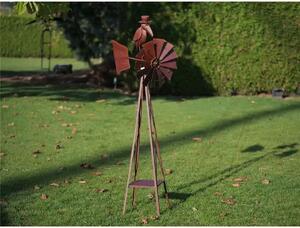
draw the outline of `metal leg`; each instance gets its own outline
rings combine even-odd
[[[155,142],[157,156],[160,164],[160,168],[163,180],[164,187],[166,200],[167,202],[168,207],[170,208],[170,203],[168,195],[166,183],[165,179],[165,175],[164,171],[163,164],[160,152],[160,147],[157,135],[157,131],[156,129],[154,117],[153,108],[151,100],[150,92],[149,90],[145,91],[148,93],[149,99],[149,105],[151,113],[151,122],[153,130],[154,130]]]
[[[132,163],[134,156],[135,151],[135,147],[137,140],[138,130],[139,132],[140,128],[139,126],[141,122],[140,120],[141,118],[140,111],[142,104],[143,100],[142,102],[143,90],[144,86],[143,85],[143,81],[144,77],[143,76],[140,80],[140,87],[139,92],[137,109],[136,120],[134,136],[132,145],[130,161],[129,166],[128,177],[126,186],[124,202],[123,209],[123,215],[125,214],[126,210],[127,201],[128,193],[128,189],[130,181],[132,165]]]
[[[151,152],[152,163],[153,173],[154,188],[155,192],[156,205],[157,215],[160,216],[160,207],[158,194],[157,177],[157,170],[156,166],[154,150],[153,141],[153,131],[151,121],[151,114],[149,102],[150,96],[149,97],[150,93],[148,91],[149,89],[147,85],[145,89],[146,90],[145,95],[146,93],[147,112],[148,118],[148,126],[150,142]]]

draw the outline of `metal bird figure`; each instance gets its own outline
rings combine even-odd
[[[141,21],[138,22],[142,25],[136,30],[136,31],[134,35],[133,40],[135,42],[135,46],[138,48],[144,43],[145,43],[147,38],[147,34],[153,37],[153,33],[151,28],[149,24],[150,24],[151,21],[149,21],[149,16],[141,16]]]

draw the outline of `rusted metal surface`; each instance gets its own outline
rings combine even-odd
[[[130,60],[135,61],[135,68],[137,72],[137,77],[140,81],[139,86],[139,92],[137,104],[135,127],[128,172],[128,177],[125,192],[123,210],[123,214],[125,214],[127,205],[129,187],[133,189],[132,196],[132,206],[136,207],[136,190],[139,188],[149,188],[154,189],[156,210],[158,217],[160,214],[160,207],[158,191],[158,187],[163,183],[166,200],[169,207],[170,207],[162,159],[160,153],[160,149],[154,118],[154,116],[150,92],[149,83],[155,75],[156,76],[169,80],[172,78],[173,72],[177,67],[176,63],[177,57],[172,44],[163,39],[155,38],[147,42],[147,34],[151,38],[153,37],[153,33],[150,24],[149,16],[141,16],[140,26],[136,31],[133,38],[137,51],[136,57],[128,57],[128,48],[114,40],[112,41],[115,64],[117,74],[130,69]],[[148,132],[150,141],[150,149],[152,169],[152,179],[147,180],[143,179],[137,179],[139,164],[140,142],[140,135],[142,115],[142,110],[144,95],[147,111]]]

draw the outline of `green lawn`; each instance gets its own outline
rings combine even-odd
[[[0,57],[0,69],[1,75],[5,76],[7,75],[9,76],[15,73],[22,72],[37,72],[41,70],[41,62],[40,58],[20,58],[4,57]],[[89,67],[88,66],[85,62],[79,61],[75,59],[69,58],[55,58],[51,59],[51,70],[53,69],[54,65],[59,64],[72,64],[73,66],[73,70],[85,69]],[[44,67],[47,68],[48,66],[48,62],[45,58]]]
[[[151,220],[150,216],[155,215],[155,205],[148,196],[150,190],[139,190],[137,210],[129,210],[125,216],[121,215],[135,116],[135,98],[124,96],[109,90],[103,90],[46,86],[15,86],[1,84],[1,224],[12,225],[141,225],[142,218],[146,218],[149,225],[300,225],[300,177],[299,173],[300,159],[300,98],[281,100],[264,97],[223,97],[179,99],[172,97],[164,97],[154,98],[153,104],[165,168],[172,169],[173,173],[167,176],[167,182],[172,199],[172,209],[167,209],[165,201],[161,196],[162,213],[159,220]],[[151,177],[149,146],[147,146],[147,130],[144,123],[142,142],[140,177]],[[95,169],[84,169],[79,166],[83,163],[90,163]],[[96,192],[96,189],[107,189],[107,192]],[[236,178],[242,179],[239,188],[237,183]],[[42,194],[49,196],[44,200],[40,198]],[[100,176],[92,175],[96,172],[102,172]],[[203,140],[194,141],[195,136]]]

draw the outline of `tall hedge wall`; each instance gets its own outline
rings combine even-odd
[[[41,25],[36,23],[28,25],[25,24],[33,20],[32,18],[13,16],[0,16],[0,56],[7,57],[40,57],[40,43],[42,27]],[[62,32],[56,29],[52,34],[52,57],[72,57],[72,51],[68,47],[67,41],[64,38]]]
[[[157,34],[165,37],[176,45],[176,49],[180,57],[178,70],[171,82],[164,87],[163,91],[175,94],[200,95],[220,94],[225,95],[235,92],[242,94],[254,94],[262,92],[269,92],[275,87],[283,88],[290,92],[295,92],[300,82],[300,3],[193,3],[189,4],[179,3],[177,4],[166,4],[166,13],[155,21],[153,27]]]

